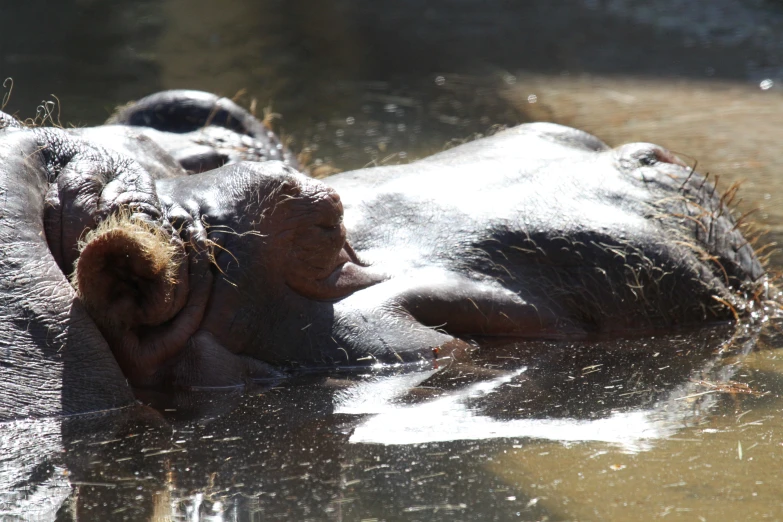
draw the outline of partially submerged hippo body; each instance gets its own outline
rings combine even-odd
[[[568,338],[655,331],[682,324],[731,319],[767,299],[764,270],[713,186],[665,150],[643,143],[612,149],[587,133],[552,124],[523,125],[410,164],[346,172],[318,182],[294,170],[295,161],[257,121],[230,102],[202,93],[177,91],[155,95],[121,111],[110,126],[76,130],[26,129],[0,112],[0,185],[3,191],[0,272],[3,318],[0,347],[4,391],[17,384],[23,397],[0,399],[6,411],[35,403],[36,387],[47,382],[54,396],[73,382],[75,400],[62,400],[64,412],[115,406],[132,400],[114,359],[132,385],[239,385],[247,379],[276,377],[290,368],[323,368],[442,359],[455,350],[469,349],[473,337]]]

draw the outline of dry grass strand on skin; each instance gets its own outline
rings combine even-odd
[[[263,114],[262,125],[269,130],[274,130],[273,126],[274,120],[283,118],[281,114],[273,111],[271,101],[263,110]],[[255,103],[255,98],[250,106],[254,107]],[[255,116],[254,111],[250,113]]]
[[[4,111],[11,97],[13,90],[14,83],[13,78],[9,77],[4,80],[2,85],[4,89],[8,89],[4,94],[2,99],[2,103],[0,105],[0,111]]]

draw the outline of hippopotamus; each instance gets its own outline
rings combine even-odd
[[[653,332],[711,321],[729,321],[763,308],[770,295],[764,269],[716,187],[666,149],[643,143],[612,148],[588,133],[550,123],[524,124],[408,164],[351,171],[319,181],[297,171],[295,160],[257,120],[230,102],[205,93],[177,91],[158,94],[124,108],[106,126],[73,130],[25,127],[6,115],[0,116],[0,185],[3,189],[1,281],[4,382],[9,374],[40,377],[49,360],[81,387],[79,404],[116,405],[130,400],[125,380],[136,387],[239,385],[253,379],[278,379],[292,372],[387,364],[444,364],[452,358],[467,357],[481,338],[503,336],[521,339],[582,339]],[[28,389],[21,403],[32,404],[39,391]],[[69,384],[52,381],[53,394]]]

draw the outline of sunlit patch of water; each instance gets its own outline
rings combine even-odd
[[[361,381],[354,386],[338,391],[334,398],[334,414],[351,414],[356,415],[386,412],[395,410],[394,401],[433,375],[437,370],[404,373],[390,377],[374,377]]]
[[[373,401],[367,401],[360,395],[366,390],[357,390],[360,400],[347,400],[343,397],[337,397],[335,413],[376,414],[357,425],[349,440],[354,443],[399,444],[414,444],[460,440],[478,440],[496,438],[539,438],[566,442],[587,441],[600,441],[616,443],[631,451],[646,448],[645,440],[669,436],[676,431],[675,424],[657,413],[638,411],[617,413],[607,418],[587,421],[572,419],[537,419],[497,420],[466,404],[467,400],[496,390],[524,372],[526,367],[490,381],[482,382],[425,403],[412,405],[393,404],[394,397],[373,395]],[[372,382],[374,388],[384,389],[398,384],[383,382],[384,387]],[[415,381],[409,378],[405,381]]]

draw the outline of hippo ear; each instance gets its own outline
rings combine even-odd
[[[154,225],[125,215],[111,217],[103,222],[80,242],[80,254],[71,280],[78,294],[93,318],[102,329],[118,334],[138,326],[149,326],[161,324],[171,319],[183,307],[187,293],[187,278],[182,276],[185,265],[183,247],[175,243],[169,235]]]

